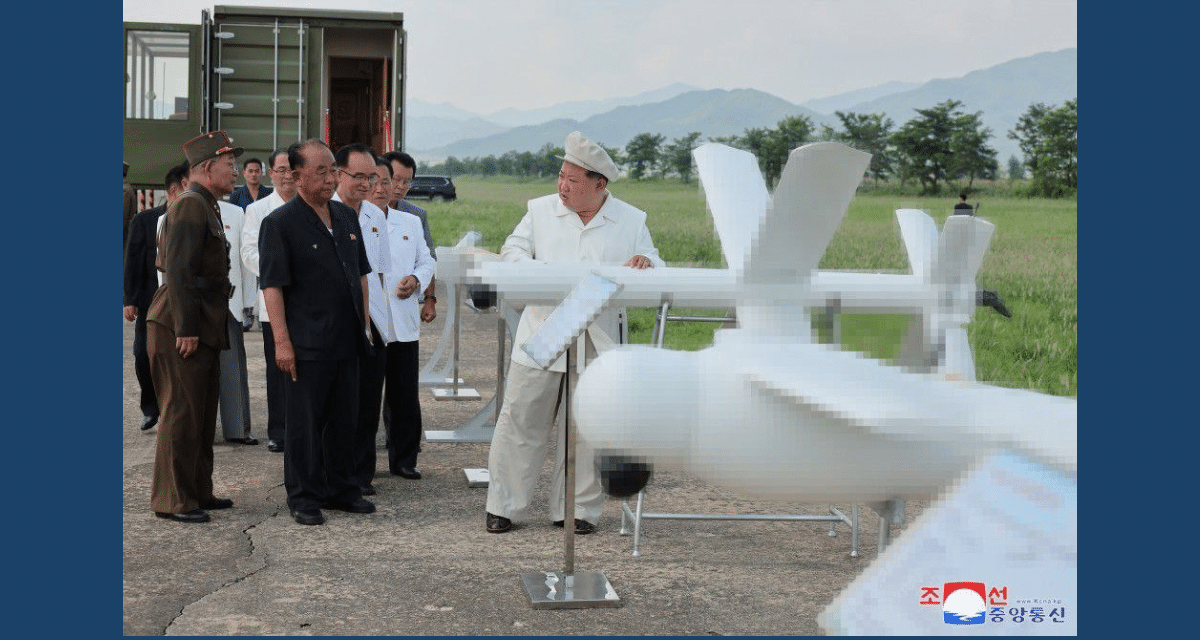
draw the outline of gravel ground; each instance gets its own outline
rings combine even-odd
[[[596,534],[575,538],[575,570],[604,572],[621,600],[619,609],[533,610],[519,576],[522,572],[561,570],[564,562],[563,530],[551,526],[545,507],[549,461],[529,520],[506,535],[487,534],[484,528],[486,489],[469,487],[463,470],[487,467],[488,443],[425,443],[418,464],[425,478],[416,482],[388,475],[382,431],[379,440],[378,512],[365,516],[326,511],[327,524],[310,528],[293,523],[286,508],[281,455],[266,450],[265,381],[261,331],[246,332],[253,430],[260,446],[224,443],[217,428],[214,481],[217,495],[234,499],[234,509],[212,512],[212,522],[193,526],[155,518],[148,505],[157,429],[141,432],[132,354],[132,323],[123,323],[124,356],[123,499],[123,632],[132,635],[820,635],[816,615],[875,558],[879,518],[863,508],[859,557],[852,557],[850,528],[838,523],[834,538],[827,522],[644,519],[641,557],[631,556],[633,536],[621,535],[621,501],[610,498]],[[425,431],[457,429],[482,409],[495,393],[497,377],[497,315],[464,308],[460,338],[460,376],[482,396],[478,401],[438,401],[427,387],[421,395]],[[646,510],[661,513],[758,514],[826,514],[828,505],[758,502],[681,474],[657,473],[646,492]],[[431,358],[442,334],[447,295],[440,304],[442,316],[423,331],[422,365]],[[909,522],[919,506],[909,505]],[[835,505],[847,514],[851,505]]]

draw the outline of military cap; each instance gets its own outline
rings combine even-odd
[[[565,154],[561,159],[586,169],[601,174],[611,183],[617,176],[617,167],[609,155],[601,146],[585,137],[580,132],[576,131],[567,136],[565,143]]]
[[[226,132],[218,130],[200,135],[183,144],[183,149],[190,167],[194,167],[207,160],[218,157],[223,154],[232,152],[234,157],[240,156],[245,150],[240,147],[235,147]]]

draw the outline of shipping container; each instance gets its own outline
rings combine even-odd
[[[257,156],[266,164],[272,150],[306,138],[321,138],[334,150],[353,141],[370,144],[378,153],[404,148],[406,40],[402,13],[223,6],[201,12],[200,24],[124,23],[124,160],[130,164],[128,180],[138,190],[160,189],[167,170],[184,160],[181,144],[205,131],[223,129],[245,152],[238,161]],[[142,202],[139,208],[153,206],[154,202]]]

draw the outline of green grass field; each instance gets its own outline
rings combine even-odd
[[[979,215],[997,225],[978,279],[979,287],[997,291],[1015,315],[1009,320],[986,308],[978,308],[969,330],[979,380],[1005,386],[1030,389],[1058,395],[1077,396],[1077,208],[1076,201],[996,197],[983,200]],[[675,266],[725,267],[700,186],[670,179],[614,182],[611,190],[616,196],[648,212],[648,226],[663,259]],[[471,229],[482,234],[481,246],[496,252],[523,215],[526,200],[555,192],[554,179],[531,180],[507,177],[482,178],[465,176],[455,178],[459,200],[445,203],[417,203],[427,208],[432,231],[437,245],[452,245]],[[854,200],[820,264],[821,269],[909,269],[894,212],[897,208],[924,209],[941,224],[951,212],[955,197],[929,198],[861,193]],[[899,315],[845,315],[842,319],[842,345],[884,359],[895,358],[909,319]],[[666,334],[666,347],[698,350],[711,344],[715,323],[671,322]],[[630,309],[630,342],[649,343],[656,313],[649,309]],[[673,309],[673,313],[693,315],[725,315],[722,311]]]

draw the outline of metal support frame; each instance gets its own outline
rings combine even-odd
[[[432,390],[436,400],[481,400],[480,394],[473,388],[461,386],[463,382],[459,375],[459,345],[461,330],[461,314],[458,308],[462,299],[463,285],[455,283],[452,287],[454,294],[450,296],[451,304],[451,315],[446,324],[450,326],[451,352],[447,365],[450,369],[450,377],[443,382],[434,384],[450,384],[450,388],[436,388]],[[448,331],[443,330],[443,342]]]
[[[566,351],[566,373],[563,384],[564,446],[565,465],[564,500],[564,565],[562,571],[530,571],[520,573],[521,580],[533,609],[615,608],[620,606],[620,599],[603,573],[598,571],[576,571],[574,559],[575,471],[576,460],[575,443],[575,429],[570,420],[570,400],[571,352],[578,348],[573,346]]]
[[[834,505],[828,505],[829,514],[699,514],[677,513],[656,513],[644,511],[645,489],[637,494],[636,508],[631,510],[628,499],[623,500],[621,505],[622,513],[620,535],[630,535],[629,524],[633,524],[633,543],[631,553],[632,557],[641,557],[640,545],[643,519],[713,520],[752,521],[803,521],[830,522],[829,537],[836,537],[837,533],[835,526],[838,521],[850,526],[851,533],[851,548],[850,557],[859,557],[860,553],[859,537],[860,533],[860,507],[852,503],[849,517]]]
[[[453,336],[458,329],[459,297],[459,288],[439,280],[435,282],[443,288],[442,294],[447,301],[447,314],[444,321],[442,334],[433,354],[419,373],[419,386],[435,386],[449,384],[455,381],[450,377],[451,372],[456,369],[457,351]],[[461,379],[457,382],[462,383]]]
[[[621,502],[622,515],[620,535],[630,535],[629,522],[633,524],[633,542],[631,555],[638,558],[642,555],[640,547],[643,519],[729,520],[738,521],[770,520],[781,521],[830,521],[829,536],[837,536],[835,525],[839,522],[847,524],[851,532],[851,548],[850,557],[859,557],[860,523],[860,507],[856,504],[851,504],[851,515],[847,515],[833,505],[828,506],[829,514],[714,514],[654,513],[644,511],[645,493],[644,489],[636,495],[636,508],[630,509],[628,497]],[[737,321],[735,316],[719,317],[675,315],[669,315],[670,302],[664,302],[659,309],[652,338],[656,347],[663,348],[667,321],[691,321],[732,323]],[[840,305],[837,300],[826,306],[823,321],[833,341],[840,341]],[[880,543],[879,550],[883,549],[887,539],[887,522],[895,519],[895,510],[888,510],[887,514],[881,511]],[[903,514],[901,505],[900,517],[902,522]]]
[[[502,406],[506,381],[506,365],[508,358],[506,339],[514,337],[521,313],[502,303],[492,308],[499,311],[497,319],[497,385],[495,394],[488,403],[458,428],[453,430],[433,431],[425,431],[425,439],[429,442],[490,442]],[[467,469],[466,471],[470,486],[486,486],[486,469],[479,470]],[[471,305],[477,313],[489,313],[493,310],[480,310]],[[446,343],[447,339],[443,334],[442,342]]]

